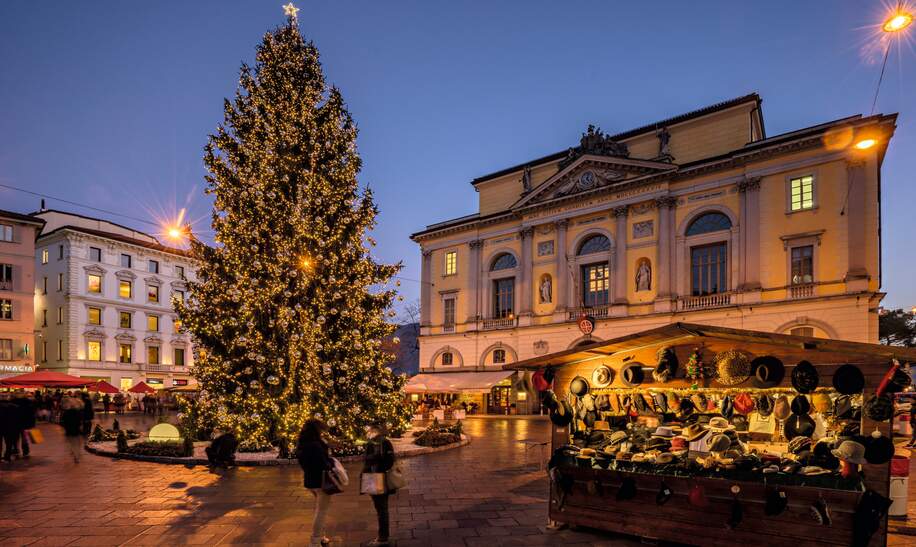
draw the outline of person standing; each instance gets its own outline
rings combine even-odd
[[[386,473],[394,467],[395,457],[393,445],[386,436],[386,430],[384,425],[380,423],[374,423],[367,427],[367,435],[369,439],[366,445],[365,459],[363,473]],[[377,514],[378,524],[378,537],[367,545],[374,547],[389,546],[389,497],[391,493],[386,481],[386,493],[371,496]]]
[[[82,447],[81,427],[83,420],[83,401],[76,397],[67,396],[62,398],[60,406],[61,408],[61,415],[60,422],[64,429],[67,442],[75,463],[79,463]]]
[[[105,393],[103,397],[102,396],[103,410],[105,415],[108,415],[110,411],[111,403],[111,398],[109,394]]]
[[[6,462],[11,462],[13,456],[18,449],[17,446],[20,433],[19,427],[20,423],[18,407],[10,400],[8,394],[0,394],[0,442],[0,453],[2,453],[2,460]]]
[[[30,458],[30,447],[28,437],[28,431],[36,426],[36,410],[32,398],[23,392],[18,394],[12,401],[17,406],[19,413],[19,444],[21,458]]]
[[[322,421],[313,418],[306,421],[299,434],[296,452],[298,462],[304,473],[304,486],[313,494],[316,503],[310,545],[314,546],[330,544],[330,539],[323,535],[325,522],[331,499],[330,495],[322,490],[322,485],[325,472],[333,468],[333,463],[329,455],[328,443],[323,438],[323,434],[327,432],[328,428]]]
[[[83,408],[82,413],[82,435],[89,435],[91,431],[92,423],[94,416],[94,411],[92,399],[88,393],[84,392],[82,395]]]

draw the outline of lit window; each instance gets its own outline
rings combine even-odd
[[[132,299],[132,282],[125,280],[121,280],[119,283],[119,297],[126,299]]]
[[[120,311],[119,316],[119,327],[123,329],[130,329],[132,324],[132,314],[129,312]]]
[[[92,325],[102,325],[102,309],[95,307],[89,307],[88,310],[88,323]]]
[[[132,259],[131,255],[127,254],[121,254],[120,263],[121,261],[121,266],[125,268],[131,268],[132,264]]]
[[[0,339],[0,361],[9,361],[13,359],[13,343],[12,339]]]
[[[607,263],[587,265],[582,267],[582,274],[583,304],[587,307],[606,305],[609,299],[609,267]]]
[[[173,333],[176,334],[180,334],[181,332],[181,322],[179,319],[175,318],[174,320],[173,318]]]
[[[450,251],[445,254],[445,275],[453,275],[457,274],[457,251]]]
[[[495,258],[493,262],[492,261],[491,271],[495,271],[515,268],[517,265],[517,261],[514,256],[508,253],[503,253]]]
[[[13,241],[13,229],[12,225],[4,224],[0,224],[0,241],[11,242]]]
[[[176,366],[185,366],[185,350],[182,348],[174,348],[174,355],[173,364]]]
[[[90,254],[90,260],[96,262],[101,262],[102,258],[100,257],[102,252],[100,248],[91,247],[89,248]]]
[[[444,326],[454,326],[455,322],[455,298],[449,298],[444,300]]]
[[[505,363],[506,357],[506,353],[504,349],[497,349],[493,351],[493,363],[498,364]]]
[[[149,260],[148,263],[148,271],[151,273],[159,273],[159,265],[158,261],[154,260]]]
[[[159,316],[153,315],[147,315],[147,331],[159,331]]]
[[[147,364],[160,364],[160,348],[157,346],[147,346]]]
[[[100,341],[89,341],[87,345],[87,359],[90,361],[101,361],[102,345]]]
[[[454,364],[453,363],[453,354],[450,352],[446,352],[442,354],[441,359],[442,365],[446,366]]]
[[[13,320],[12,304],[12,300],[8,299],[0,299],[0,319]]]
[[[794,247],[791,251],[791,261],[792,275],[791,280],[793,285],[813,283],[813,246],[809,246]]]
[[[154,285],[150,285],[152,286],[148,286],[148,301],[152,303],[159,303],[159,287]]]
[[[128,344],[119,344],[119,363],[132,363],[132,345]]]
[[[88,282],[87,284],[88,292],[97,294],[101,294],[102,290],[102,276],[95,274],[88,274]],[[60,278],[59,281],[63,281]]]
[[[49,260],[49,253],[47,249],[43,249],[41,252],[41,263],[43,264],[47,264]]]
[[[814,208],[814,179],[812,175],[809,175],[801,177],[790,179],[790,211],[799,211]]]

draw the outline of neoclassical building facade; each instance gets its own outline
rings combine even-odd
[[[751,94],[612,136],[590,126],[576,147],[475,179],[472,184],[479,195],[479,213],[435,224],[411,236],[422,250],[420,373],[449,373],[456,392],[477,392],[480,404],[498,412],[512,406],[522,413],[534,407],[522,377],[495,382],[493,373],[486,376],[493,388],[454,373],[480,374],[496,371],[505,363],[679,321],[869,342],[878,341],[877,309],[881,300],[880,221],[880,172],[884,154],[895,129],[896,115],[854,116],[775,136],[766,136],[760,96]]]

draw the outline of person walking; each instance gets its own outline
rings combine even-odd
[[[322,490],[322,486],[325,472],[333,468],[333,463],[329,455],[328,443],[323,438],[323,434],[327,432],[328,428],[322,421],[313,418],[306,421],[299,434],[296,452],[298,462],[304,473],[304,487],[308,489],[315,498],[316,503],[310,543],[311,546],[326,545],[330,544],[330,539],[323,535],[325,522],[331,499],[330,495]]]
[[[84,392],[81,397],[83,402],[82,419],[82,425],[81,429],[83,435],[89,435],[91,431],[92,423],[94,416],[94,411],[92,399],[88,393]]]
[[[366,446],[365,458],[363,473],[386,473],[394,467],[395,457],[393,445],[386,436],[386,427],[380,423],[372,423],[367,429],[368,442]],[[389,498],[391,490],[386,481],[386,493],[371,496],[377,515],[378,525],[378,537],[367,545],[374,547],[389,546]]]
[[[2,460],[6,462],[11,462],[13,455],[17,452],[18,439],[21,432],[19,428],[20,424],[19,413],[18,407],[9,399],[9,394],[0,394],[0,442],[0,453],[2,453]]]
[[[30,447],[28,437],[28,430],[36,427],[36,411],[32,396],[31,398],[27,393],[21,392],[14,397],[13,402],[17,407],[19,412],[19,452],[22,458],[30,458]]]
[[[64,429],[67,442],[75,463],[79,463],[83,441],[81,435],[81,428],[83,420],[83,402],[80,398],[69,396],[64,396],[61,401],[61,415],[60,422]]]

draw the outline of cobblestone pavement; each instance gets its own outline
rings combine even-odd
[[[311,495],[301,487],[302,475],[298,467],[238,468],[217,475],[200,466],[190,467],[115,460],[84,453],[78,465],[68,455],[60,426],[43,424],[46,443],[33,447],[31,459],[0,465],[0,545],[36,545],[255,544],[300,545],[308,542],[313,506]],[[392,534],[397,546],[554,545],[639,545],[635,540],[598,533],[546,530],[546,473],[524,469],[524,450],[517,439],[548,439],[548,422],[523,419],[468,419],[464,425],[473,442],[467,447],[403,460],[411,484],[391,499]],[[375,516],[370,499],[350,490],[333,498],[327,532],[335,545],[359,545],[374,538]],[[156,420],[140,415],[121,417],[122,427],[149,428]],[[347,464],[351,477],[358,477],[359,464]]]

